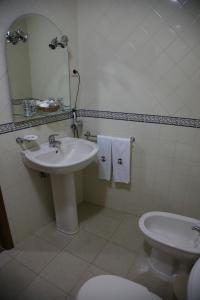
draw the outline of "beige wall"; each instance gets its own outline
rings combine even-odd
[[[183,6],[184,1],[127,0],[103,1],[79,0],[78,9],[79,64],[82,77],[81,94],[81,107],[88,109],[95,109],[128,112],[177,116],[199,117],[200,113],[199,99],[200,49],[200,25],[198,16],[200,11],[200,6],[198,2],[189,1]],[[151,210],[169,211],[195,217],[200,218],[200,157],[199,144],[200,130],[198,129],[119,121],[88,118],[84,120],[84,131],[90,130],[94,134],[101,134],[125,137],[136,136],[136,141],[133,149],[132,166],[132,178],[130,186],[110,184],[97,179],[97,168],[95,163],[84,172],[84,199],[93,202],[114,208],[138,214]]]
[[[176,1],[166,0],[162,1],[152,0],[112,0],[102,1],[80,0],[78,5],[79,37],[79,46],[80,68],[82,76],[81,99],[81,105],[84,98],[84,108],[128,112],[193,117],[200,117],[200,104],[199,100],[200,88],[200,21],[199,17],[200,7],[200,1]],[[182,7],[181,3],[186,3]]]
[[[198,85],[199,65],[199,19],[196,18],[200,11],[198,2],[187,2],[181,10],[174,1],[138,0],[130,1],[114,0],[96,1],[86,0],[78,2],[78,23],[76,17],[76,1],[57,1],[24,1],[10,1],[2,0],[0,4],[0,92],[0,124],[12,121],[9,97],[4,48],[4,34],[14,19],[25,13],[38,13],[46,16],[54,22],[70,37],[70,69],[77,67],[77,48],[79,52],[79,59],[81,78],[81,108],[160,114],[164,114],[199,117]],[[200,218],[200,156],[199,152],[200,140],[199,129],[175,127],[170,126],[86,118],[84,118],[84,131],[90,130],[95,134],[101,134],[126,137],[134,135],[136,140],[133,150],[131,185],[111,185],[97,179],[97,169],[95,163],[84,172],[84,200],[138,214],[148,210],[162,210],[176,212]],[[70,135],[69,122],[64,121],[0,136],[0,166],[1,170],[0,181],[11,228],[16,243],[52,219],[52,203],[50,199],[48,179],[41,179],[38,174],[27,170],[22,164],[15,138],[26,133],[37,133],[42,141],[46,141],[48,134],[55,131]],[[74,97],[75,86],[72,79],[72,93]],[[77,24],[78,26],[78,48],[77,45]],[[187,3],[198,3],[193,6]]]
[[[52,208],[52,203],[50,193],[50,187],[48,179],[44,179],[40,178],[38,173],[28,170],[23,166],[19,152],[19,147],[14,140],[18,136],[22,136],[28,133],[33,133],[39,135],[39,141],[47,141],[48,135],[53,132],[61,133],[64,135],[71,135],[70,125],[70,121],[63,121],[16,132],[0,135],[0,184],[2,188],[4,199],[13,237],[15,243],[20,241],[25,237],[39,228],[48,222],[53,219]],[[60,0],[56,1],[43,0],[39,1],[30,0],[30,1],[21,0],[17,1],[10,1],[2,0],[0,3],[0,92],[0,124],[11,122],[12,118],[7,76],[4,47],[5,47],[4,35],[13,21],[21,15],[31,13],[37,13],[45,16],[52,20],[59,28],[69,36],[70,44],[70,64],[71,68],[77,67],[77,43],[76,16],[75,12],[76,8],[76,2],[71,0],[64,1]]]
[[[109,183],[98,179],[98,169],[95,163],[86,169],[83,176],[84,200],[139,215],[145,212],[155,210],[177,213],[193,217],[200,218],[200,203],[199,199],[200,189],[200,129],[187,128],[153,124],[148,124],[120,121],[85,118],[84,121],[85,126],[84,131],[90,130],[93,133],[107,135],[124,137],[135,136],[136,140],[132,149],[132,176],[130,185]]]

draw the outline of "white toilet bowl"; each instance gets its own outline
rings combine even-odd
[[[144,235],[146,239],[152,247],[152,251],[149,260],[151,265],[154,269],[162,274],[170,277],[171,276],[178,273],[188,269],[191,265],[200,255],[200,232],[191,229],[194,226],[200,226],[200,221],[196,219],[174,214],[162,212],[148,212],[141,216],[139,220],[139,227]]]
[[[100,276],[94,277],[86,282],[81,288],[78,293],[77,300],[161,300],[161,298],[152,293],[145,287],[136,283],[120,277],[111,275],[102,275]]]
[[[161,298],[156,295],[152,293],[146,288],[143,286],[123,278],[117,276],[107,275],[102,275],[100,276],[94,277],[86,282],[81,288],[78,293],[76,300],[161,300]],[[200,300],[200,287],[199,283],[200,273],[200,258],[195,264],[190,274],[187,291],[188,291],[187,296],[188,300]]]

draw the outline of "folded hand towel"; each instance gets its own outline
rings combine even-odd
[[[105,136],[98,135],[97,138],[97,143],[99,147],[98,155],[99,169],[99,178],[101,179],[108,180],[108,182],[111,178],[111,152],[112,138]]]
[[[131,145],[130,138],[112,138],[112,149],[113,169],[113,177],[115,182],[129,183],[130,181],[130,173],[131,153]]]

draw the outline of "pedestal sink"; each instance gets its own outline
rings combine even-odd
[[[56,225],[58,230],[68,234],[75,234],[78,230],[78,224],[77,207],[75,186],[74,179],[74,172],[81,170],[90,164],[96,157],[98,150],[98,146],[94,143],[81,139],[65,137],[60,139],[61,145],[59,148],[50,148],[48,143],[42,144],[37,148],[21,151],[23,161],[26,166],[38,171],[48,173],[50,174],[52,187],[56,218]]]

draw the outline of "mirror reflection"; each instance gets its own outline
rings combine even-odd
[[[8,72],[13,116],[14,121],[20,121],[62,112],[70,109],[69,71],[68,52],[68,37],[59,30],[57,26],[44,16],[34,14],[24,16],[18,19],[10,26],[9,30],[5,35]]]

